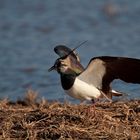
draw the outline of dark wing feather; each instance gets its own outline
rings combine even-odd
[[[140,83],[140,60],[138,59],[123,57],[117,57],[101,56],[103,57],[99,57],[93,58],[90,60],[90,62],[85,70],[80,76],[81,79],[85,80],[87,83],[95,85],[98,88],[102,89],[103,92],[107,93],[110,89],[110,83],[115,79],[119,79],[129,83]]]
[[[106,73],[103,78],[102,85],[103,83],[103,87],[102,87],[104,91],[108,90],[109,88],[109,84],[115,79],[119,79],[129,83],[140,83],[140,60],[138,59],[123,57],[109,57],[105,56],[107,57],[98,57],[104,62],[106,69]]]

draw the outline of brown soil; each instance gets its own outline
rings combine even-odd
[[[56,101],[52,102],[48,102],[47,100],[37,98],[37,94],[32,91],[29,91],[24,100],[19,100],[16,102],[11,102],[6,99],[0,101],[0,140],[10,140],[8,139],[17,140],[37,140],[54,139],[52,140],[61,139],[59,140],[68,139],[99,140],[123,140],[130,139],[136,140],[140,139],[140,100],[126,101],[115,102],[111,103],[105,102],[97,103],[95,110],[89,105],[79,104],[81,105],[75,105],[67,103],[62,104],[62,103]]]

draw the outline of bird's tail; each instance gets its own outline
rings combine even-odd
[[[118,97],[123,95],[123,93],[113,90],[111,90],[106,94],[102,91],[100,89],[101,94],[102,94],[101,98],[105,97],[108,101],[112,102],[112,96],[114,96]]]
[[[111,90],[110,92],[112,95],[113,96],[122,96],[124,94],[120,92],[115,90]]]

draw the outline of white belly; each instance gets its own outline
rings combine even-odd
[[[71,89],[67,90],[64,91],[69,95],[73,97],[82,100],[80,101],[86,100],[90,100],[95,98],[99,98],[101,94],[101,93],[95,86],[91,85],[89,85],[83,81],[77,78],[76,78],[74,83]]]

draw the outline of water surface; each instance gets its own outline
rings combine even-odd
[[[103,55],[122,56],[140,58],[140,1],[124,0],[101,1],[93,0],[76,0],[78,1],[71,0],[67,1],[63,0],[59,1],[55,0],[33,0],[15,0],[14,2],[10,0],[0,1],[0,98],[8,97],[14,100],[25,95],[25,92],[30,88],[38,92],[40,96],[49,99],[57,99],[61,100],[66,99],[74,100],[66,96],[61,88],[58,74],[54,72],[48,74],[47,70],[54,62],[58,56],[52,51],[54,47],[59,44],[64,44],[72,48],[85,40],[89,40],[83,47],[77,50],[81,57],[82,63],[85,67],[92,57]],[[125,92],[132,98],[140,97],[140,86],[128,84],[116,80],[113,84],[114,88]]]

